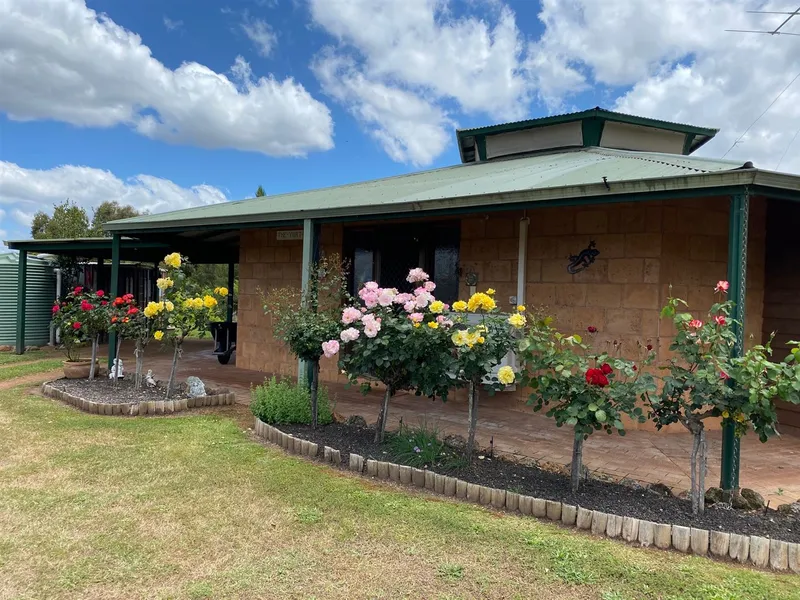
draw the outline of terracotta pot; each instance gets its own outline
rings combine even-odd
[[[88,379],[91,365],[91,360],[69,361],[63,361],[63,369],[65,378],[70,379]],[[98,362],[96,359],[95,377],[99,376],[99,369]]]

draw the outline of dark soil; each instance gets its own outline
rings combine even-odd
[[[53,387],[90,401],[101,403],[137,403],[145,401],[165,400],[166,386],[159,385],[152,388],[143,383],[140,391],[134,388],[133,375],[130,379],[126,378],[119,381],[116,387],[112,380],[106,377],[93,380],[83,379],[60,379],[50,383]],[[170,396],[171,400],[186,398],[187,394],[179,387]],[[212,393],[208,388],[206,393]]]
[[[578,493],[572,493],[568,476],[533,466],[522,465],[511,461],[476,453],[472,464],[448,468],[436,466],[432,470],[469,482],[550,500],[555,500],[595,510],[657,522],[773,538],[793,542],[800,542],[800,520],[770,509],[753,512],[736,510],[716,505],[707,506],[704,515],[692,516],[690,501],[671,496],[663,496],[632,482],[628,485],[591,479],[585,482]],[[341,451],[343,464],[349,464],[349,453],[357,453],[365,458],[400,463],[391,453],[388,444],[373,443],[374,429],[354,427],[340,422],[314,429],[305,425],[279,425],[282,431]]]

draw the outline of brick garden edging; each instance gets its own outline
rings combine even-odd
[[[47,397],[63,401],[79,409],[92,414],[126,416],[150,415],[159,414],[171,414],[195,408],[210,406],[232,405],[235,401],[235,394],[231,392],[226,392],[194,398],[171,400],[148,401],[137,403],[105,403],[90,401],[56,388],[48,383],[43,383],[41,387],[41,393]]]
[[[800,574],[800,544],[760,537],[660,523],[585,509],[581,507],[474,484],[428,470],[368,459],[351,452],[348,465],[342,465],[341,451],[324,445],[321,452],[318,444],[292,436],[255,418],[255,434],[291,453],[315,458],[357,473],[416,487],[479,504],[558,522],[566,526],[589,531],[593,534],[622,540],[642,546],[676,550],[680,552],[731,560],[777,571],[790,571]]]

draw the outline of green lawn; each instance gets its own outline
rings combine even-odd
[[[4,365],[0,365],[0,382],[5,381],[32,374],[54,370],[62,367],[63,359],[58,358],[56,359],[45,359],[27,363]]]
[[[13,352],[8,351],[0,352],[0,366],[22,362],[28,362],[52,356],[52,352],[47,352],[40,350],[33,351],[28,351],[23,354],[19,355]]]
[[[800,598],[800,577],[759,572],[695,557],[636,548],[566,530],[550,524],[422,494],[409,493],[329,469],[254,443],[226,414],[167,418],[118,418],[87,415],[30,392],[29,387],[0,390],[0,592],[0,598],[95,599],[162,598],[189,599],[212,598],[388,598],[537,598],[621,600],[637,598],[785,600]]]

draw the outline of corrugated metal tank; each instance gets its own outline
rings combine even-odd
[[[27,261],[27,287],[25,346],[41,346],[50,342],[50,324],[52,307],[55,296],[55,278],[52,263],[46,260],[37,258],[29,255]],[[13,345],[16,341],[18,267],[19,260],[17,252],[0,254],[0,345]]]

